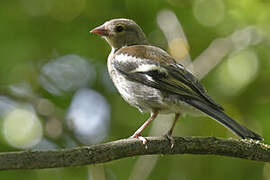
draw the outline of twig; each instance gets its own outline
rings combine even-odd
[[[171,146],[168,140],[163,137],[147,137],[148,143],[148,148],[147,149],[136,139],[124,139],[97,145],[79,147],[70,149],[53,150],[43,151],[28,151],[10,152],[0,153],[0,170],[19,169],[33,169],[52,168],[61,167],[78,166],[101,163],[128,157],[140,155],[159,154],[198,154],[219,155],[242,158],[257,161],[270,162],[270,146],[256,141],[231,139],[223,139],[211,137],[175,137],[175,145],[173,149],[170,148]]]

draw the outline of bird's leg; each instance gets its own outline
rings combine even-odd
[[[173,137],[172,138],[172,133],[178,119],[181,114],[180,113],[176,113],[175,116],[173,123],[170,129],[166,134],[166,136],[165,134],[166,138],[168,138],[171,144],[171,148],[175,147],[174,146],[175,141]]]
[[[153,111],[151,114],[150,118],[133,134],[130,138],[136,138],[140,140],[140,142],[141,140],[143,144],[146,144],[147,140],[143,137],[141,136],[141,132],[157,117],[158,113],[158,111]]]

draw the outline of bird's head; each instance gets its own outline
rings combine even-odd
[[[113,19],[104,23],[103,25],[97,27],[90,31],[90,33],[97,34],[105,38],[112,48],[117,49],[118,49],[125,46],[138,45],[143,45],[148,44],[146,37],[142,30],[133,20],[120,18],[122,19]]]

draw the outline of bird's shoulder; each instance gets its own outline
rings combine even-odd
[[[147,60],[154,61],[158,63],[166,63],[164,64],[176,63],[175,61],[167,52],[160,48],[155,46],[147,45],[134,45],[132,46],[122,47],[114,53],[113,58],[116,58],[117,60],[117,57],[122,56],[124,55],[128,57],[129,56],[134,58]]]

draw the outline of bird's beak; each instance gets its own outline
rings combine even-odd
[[[91,30],[90,33],[96,34],[102,36],[108,36],[109,35],[109,31],[105,28],[105,25],[100,25],[102,26],[99,26]]]

